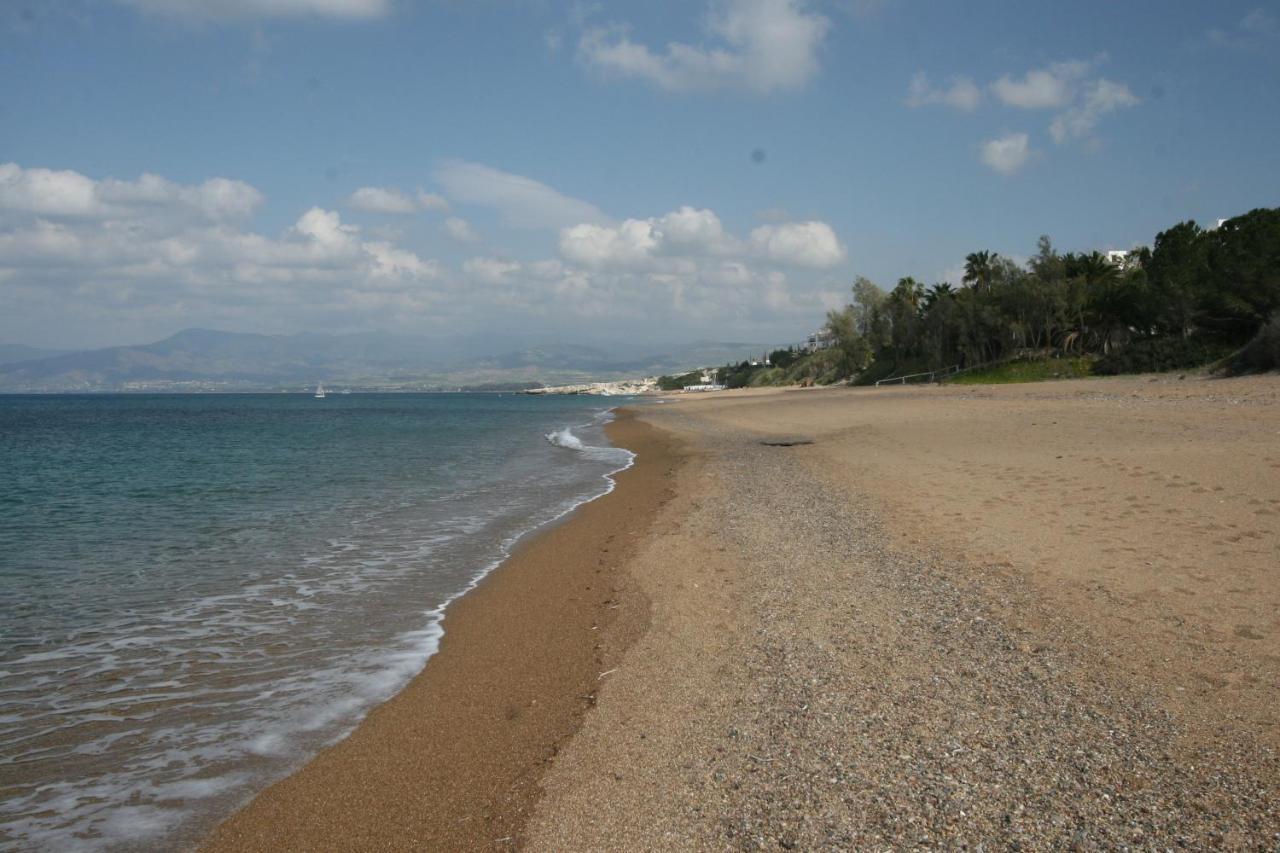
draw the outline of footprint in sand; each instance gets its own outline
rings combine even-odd
[[[1263,640],[1265,636],[1258,632],[1250,625],[1245,624],[1237,626],[1234,632],[1235,636],[1240,638],[1252,640]]]

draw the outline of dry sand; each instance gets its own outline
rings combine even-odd
[[[537,539],[448,612],[444,647],[406,691],[373,713],[353,736],[269,791],[214,834],[214,849],[841,849],[941,846],[969,849],[1276,848],[1280,843],[1280,537],[1280,378],[1092,380],[1006,387],[845,389],[720,394],[646,408],[617,424],[613,439],[641,454],[616,491]]]
[[[1123,379],[977,388],[841,389],[720,395],[644,410],[643,418],[681,437],[693,453],[653,538],[637,554],[630,571],[652,603],[652,627],[623,658],[591,715],[548,774],[529,834],[531,849],[801,848],[854,849],[936,846],[1000,849],[1227,847],[1270,850],[1280,845],[1280,768],[1275,753],[1280,705],[1280,379],[1232,380]],[[810,439],[814,443],[764,447],[761,440]]]

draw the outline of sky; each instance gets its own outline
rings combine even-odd
[[[922,2],[915,0],[695,0],[606,3],[530,0],[7,0],[0,16],[0,342],[73,349],[154,341],[189,326],[268,333],[384,331],[437,337],[490,336],[496,343],[674,344],[693,341],[797,342],[845,302],[857,274],[890,289],[899,277],[956,282],[966,253],[982,249],[1025,260],[1045,233],[1061,251],[1130,248],[1185,218],[1205,224],[1280,201],[1280,3]]]

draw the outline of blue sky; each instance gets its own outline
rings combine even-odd
[[[920,3],[909,0],[723,0],[621,4],[421,0],[47,0],[0,9],[0,13],[0,341],[62,347],[147,341],[192,325],[267,332],[386,330],[442,337],[483,333],[512,341],[671,343],[697,339],[790,342],[818,325],[860,273],[887,287],[906,274],[930,283],[954,276],[966,253],[983,248],[1022,258],[1045,232],[1063,249],[1125,248],[1186,217],[1208,222],[1280,201],[1280,9],[1270,3]]]

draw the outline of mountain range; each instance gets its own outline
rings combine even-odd
[[[456,357],[459,351],[475,351],[481,344],[455,345],[415,336],[378,333],[267,335],[190,328],[155,343],[71,352],[44,350],[16,345],[0,345],[0,392],[205,391],[297,390],[323,382],[333,387],[357,390],[439,390],[465,388],[520,388],[647,376],[727,363],[759,354],[765,347],[759,344],[700,342],[655,355],[635,350],[552,343],[504,352]]]

